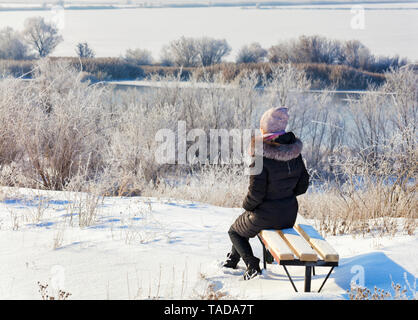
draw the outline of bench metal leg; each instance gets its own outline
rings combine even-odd
[[[313,276],[317,275],[315,273],[315,268],[316,267],[312,266],[312,276]]]
[[[261,236],[257,236],[260,241],[261,244],[263,249],[263,268],[266,269],[266,262],[267,254],[267,250],[263,242],[260,237]]]
[[[311,290],[311,285],[312,267],[310,266],[306,266],[305,269],[305,275],[304,288],[304,292],[310,292]]]
[[[332,272],[334,268],[334,265],[330,270],[323,282],[319,290],[318,289],[318,293],[319,293],[325,284],[327,280]]]
[[[298,291],[288,271],[285,265],[283,265],[285,271],[296,293],[297,291],[298,293]]]
[[[266,264],[267,250],[265,246],[264,245],[263,243],[263,268],[266,269]]]

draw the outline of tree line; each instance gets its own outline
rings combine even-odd
[[[261,63],[265,62],[276,63],[314,63],[334,65],[341,65],[376,73],[381,73],[407,65],[409,61],[398,56],[379,56],[372,54],[364,44],[357,40],[344,41],[332,39],[317,35],[309,36],[302,35],[298,38],[282,41],[266,49],[256,42],[242,46],[235,57],[236,64]],[[206,67],[222,63],[232,50],[230,46],[226,40],[207,37],[194,38],[183,36],[162,47],[159,59],[153,57],[151,51],[142,48],[128,49],[122,58],[127,62],[136,65],[150,65],[188,67]],[[19,32],[9,27],[0,30],[0,59],[19,60],[31,60],[49,56],[63,39],[57,26],[41,17],[26,18],[23,31]],[[95,52],[87,42],[79,42],[75,48],[75,55],[81,58],[95,58]]]

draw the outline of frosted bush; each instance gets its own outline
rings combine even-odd
[[[159,143],[156,139],[157,131],[167,128],[176,134],[176,146],[180,142],[178,136],[179,122],[183,122],[188,130],[201,129],[210,145],[210,129],[256,129],[262,113],[271,106],[288,105],[291,115],[287,130],[292,130],[304,143],[303,154],[312,177],[311,192],[301,198],[301,214],[319,220],[321,232],[335,234],[351,232],[364,233],[392,233],[398,230],[397,219],[404,218],[403,231],[409,234],[415,233],[417,205],[416,195],[417,163],[416,143],[417,79],[411,70],[399,70],[388,75],[388,83],[382,89],[372,89],[360,96],[352,97],[350,104],[336,106],[332,90],[306,94],[311,85],[305,74],[289,65],[274,68],[271,77],[260,78],[256,73],[245,74],[237,82],[226,86],[221,75],[216,75],[209,80],[203,75],[201,84],[194,77],[185,87],[178,77],[152,77],[160,82],[158,88],[139,90],[110,91],[110,87],[83,81],[83,73],[64,63],[42,59],[33,72],[33,81],[5,78],[0,84],[0,184],[58,190],[85,191],[95,199],[101,195],[144,195],[179,198],[225,206],[239,207],[248,187],[248,177],[244,175],[245,164],[208,164],[207,158],[193,163],[157,163],[155,156]],[[83,225],[92,224],[94,214],[87,215]],[[92,206],[86,212],[95,213],[95,202],[91,200]],[[243,143],[241,152],[245,153],[248,147]],[[195,141],[187,141],[186,148],[190,147]]]

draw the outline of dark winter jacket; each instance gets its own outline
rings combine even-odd
[[[292,227],[295,222],[298,209],[298,203],[295,197],[306,192],[309,184],[309,176],[301,156],[302,146],[302,142],[291,133],[280,138],[282,143],[279,145],[274,145],[263,143],[263,168],[261,173],[257,175],[251,175],[250,178],[248,193],[244,200],[242,205],[245,210],[253,213],[250,219],[254,224],[264,228],[268,228],[280,229]]]

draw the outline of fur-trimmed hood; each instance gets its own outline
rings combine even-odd
[[[302,141],[296,137],[296,141],[292,144],[272,144],[263,142],[263,157],[279,161],[288,161],[296,158],[300,155],[302,151],[303,145]],[[262,137],[257,137],[252,139],[251,144],[249,150],[250,155],[254,155],[254,151],[255,141],[262,141]]]

